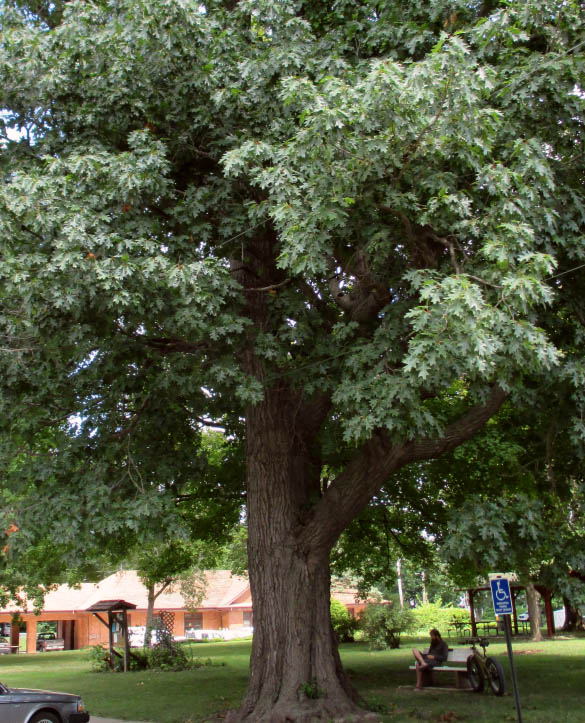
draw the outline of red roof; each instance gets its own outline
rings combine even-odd
[[[42,612],[76,612],[85,611],[95,603],[105,600],[124,600],[135,605],[138,610],[147,610],[147,590],[135,571],[121,571],[111,575],[98,583],[83,583],[75,588],[64,584],[46,594]],[[201,609],[213,609],[235,607],[251,607],[251,602],[248,579],[233,575],[229,570],[205,571],[207,590],[203,599],[197,607]],[[155,609],[164,610],[184,610],[187,606],[180,592],[179,585],[175,583],[158,596],[155,602]],[[18,609],[13,604],[0,611],[13,613]],[[33,605],[29,602],[26,610],[20,609],[20,612],[33,612]]]

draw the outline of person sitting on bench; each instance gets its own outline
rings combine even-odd
[[[430,630],[430,645],[427,653],[421,653],[417,648],[412,651],[416,660],[416,690],[422,690],[423,672],[429,670],[447,660],[448,654],[448,646],[446,642],[442,640],[440,632],[434,628]]]

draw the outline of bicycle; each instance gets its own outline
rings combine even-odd
[[[487,680],[492,691],[496,696],[500,696],[504,695],[506,687],[504,669],[499,661],[486,655],[486,649],[489,643],[485,638],[477,637],[464,641],[471,645],[473,652],[467,659],[467,666],[468,678],[474,692],[479,693],[483,691]],[[482,648],[483,653],[477,650],[477,645]]]

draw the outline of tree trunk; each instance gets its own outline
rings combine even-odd
[[[565,610],[565,621],[562,630],[568,632],[572,632],[578,630],[584,630],[585,628],[583,617],[578,607],[574,606],[568,598],[563,597],[563,601]]]
[[[154,627],[154,606],[156,598],[155,591],[155,584],[150,582],[147,586],[147,610],[145,630],[144,643],[143,642],[144,647],[151,647],[152,631]]]
[[[540,596],[533,584],[530,582],[526,584],[526,596],[530,625],[531,639],[536,642],[542,640],[541,625],[541,619]]]
[[[397,569],[397,581],[400,606],[402,610],[404,607],[404,598],[402,580],[401,560],[399,558],[396,563]]]
[[[292,393],[268,392],[264,403],[250,410],[247,419],[247,451],[249,554],[249,571],[255,621],[248,692],[240,710],[232,712],[228,720],[262,722],[329,720],[376,720],[357,706],[358,697],[342,668],[335,635],[330,622],[330,587],[329,556],[332,545],[307,537],[304,522],[310,515],[310,508],[320,500],[320,466],[311,457],[310,438],[314,432],[312,424],[298,420],[299,406]]]

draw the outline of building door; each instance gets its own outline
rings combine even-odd
[[[68,621],[63,621],[63,628],[64,650],[71,650],[75,649],[75,621],[71,620],[66,620]]]

